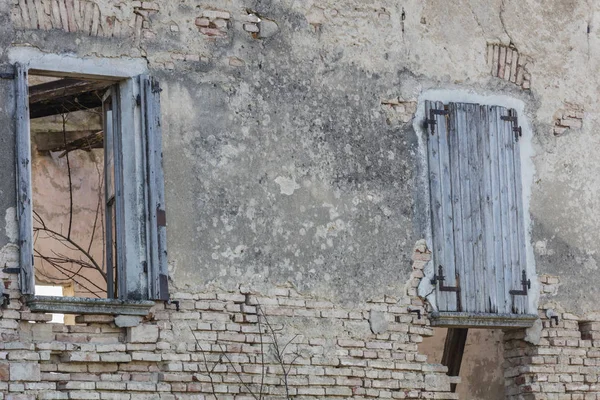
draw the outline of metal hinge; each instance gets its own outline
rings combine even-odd
[[[523,270],[522,273],[522,277],[521,281],[522,289],[520,290],[511,290],[508,292],[512,295],[518,295],[527,296],[528,294],[528,289],[531,289],[531,282],[527,277],[525,270]]]
[[[2,302],[0,306],[2,308],[6,308],[9,304],[10,306],[10,295],[7,293],[2,293]]]
[[[460,287],[458,284],[458,275],[456,278],[457,284],[458,285],[454,287],[450,286],[446,286],[444,285],[445,277],[443,274],[443,268],[440,264],[438,270],[438,274],[434,274],[434,276],[431,282],[434,286],[437,283],[439,283],[438,287],[440,291],[453,292],[460,292]]]
[[[0,79],[13,79],[15,78],[15,74],[12,72],[0,72]]]
[[[157,226],[160,227],[165,227],[166,225],[166,214],[165,210],[161,209],[157,207],[157,211],[156,209],[157,215]]]
[[[508,116],[501,116],[501,120],[507,121],[512,123],[512,130],[515,136],[515,141],[518,141],[520,136],[522,136],[522,129],[518,124],[518,120],[516,116],[510,115]]]
[[[435,126],[436,124],[435,115],[449,115],[449,111],[444,109],[445,110],[431,109],[430,112],[430,117],[429,119],[425,119],[423,124],[425,128],[430,127],[431,129],[431,134],[434,135]]]

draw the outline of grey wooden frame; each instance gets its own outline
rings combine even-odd
[[[31,146],[29,112],[28,89],[28,72],[27,67],[21,64],[15,64],[16,88],[16,148],[17,204],[17,216],[19,224],[20,268],[21,268],[20,279],[21,290],[23,294],[34,294],[35,280],[33,262],[33,228],[32,205],[31,170],[31,155],[30,150]]]
[[[119,275],[119,287],[118,300],[122,302],[139,301],[150,299],[168,300],[166,237],[160,120],[160,90],[157,82],[146,75],[130,76],[126,74],[115,76],[114,71],[108,70],[104,76],[97,66],[98,61],[81,63],[78,58],[74,68],[67,68],[63,71],[53,67],[48,70],[36,68],[30,69],[39,75],[84,77],[115,82],[116,94],[113,98],[119,109],[117,123],[119,132],[125,132],[117,138],[119,151],[115,151],[115,167],[116,173],[115,190],[119,190],[120,204],[117,208],[117,229],[120,233]],[[38,309],[48,312],[48,306],[43,306],[44,296],[35,296],[35,278],[33,260],[33,236],[30,137],[28,103],[28,70],[31,66],[16,62],[16,98],[17,196],[20,237],[20,272],[21,292],[35,301]],[[73,303],[74,304],[96,304],[90,299],[79,299]],[[58,299],[47,297],[50,304],[57,304]]]

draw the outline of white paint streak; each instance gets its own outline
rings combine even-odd
[[[424,139],[427,134],[423,127],[422,123],[425,118],[425,101],[440,101],[444,103],[454,102],[475,103],[483,105],[496,105],[516,109],[519,123],[522,129],[522,136],[519,140],[521,163],[522,188],[526,249],[527,275],[531,277],[532,286],[528,297],[529,303],[527,313],[536,314],[540,293],[540,285],[537,279],[534,254],[531,238],[532,219],[529,210],[535,171],[533,160],[535,154],[532,144],[533,131],[525,112],[525,105],[523,101],[509,96],[494,93],[487,95],[481,95],[469,90],[450,90],[425,90],[419,97],[416,114],[413,120],[413,127],[417,135],[419,147],[419,156],[421,165],[427,166],[427,145]],[[424,270],[426,278],[422,279],[418,289],[419,296],[427,297],[433,308],[437,310],[434,287],[430,282],[434,274],[432,262],[429,262]],[[426,239],[429,248],[432,248],[431,215],[427,212],[427,226]],[[428,169],[423,167],[419,181],[428,188]],[[424,206],[424,210],[430,210],[429,198],[428,195]]]
[[[11,243],[16,243],[18,239],[18,225],[16,217],[16,207],[9,207],[5,213],[5,233]]]
[[[290,195],[292,195],[296,189],[298,189],[301,187],[295,181],[295,180],[279,176],[274,181],[280,186],[280,190],[281,194]]]

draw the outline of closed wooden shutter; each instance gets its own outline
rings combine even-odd
[[[144,74],[140,78],[140,84],[142,103],[142,119],[145,143],[147,215],[147,236],[146,240],[149,268],[149,298],[157,300],[169,300],[166,231],[166,217],[165,208],[161,122],[160,101],[160,87],[157,80]]]
[[[20,282],[22,294],[34,294],[35,286],[33,255],[33,228],[32,205],[31,170],[31,158],[29,112],[28,77],[28,72],[26,66],[15,64],[16,80],[16,153],[17,191],[17,216],[19,224],[20,270]]]
[[[502,107],[460,103],[426,102],[429,171],[433,250],[433,260],[436,272],[437,303],[439,311],[459,311],[477,313],[503,313],[522,314],[526,312],[527,290],[523,284],[523,276],[526,266],[520,159],[518,142],[519,132],[516,121],[516,112]]]

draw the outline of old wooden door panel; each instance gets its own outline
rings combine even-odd
[[[523,289],[521,277],[525,267],[525,234],[523,226],[522,189],[520,174],[520,156],[515,129],[516,125],[515,112],[499,106],[483,106],[476,104],[450,103],[445,110],[442,103],[425,102],[428,119],[428,143],[434,263],[438,277],[437,283],[439,311],[463,311],[477,313],[507,313],[522,314],[526,312],[527,299],[513,291]],[[460,286],[459,293],[440,290],[449,286]]]

